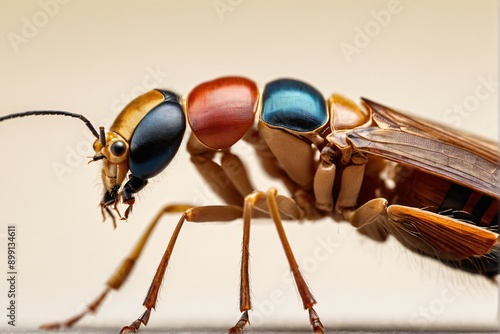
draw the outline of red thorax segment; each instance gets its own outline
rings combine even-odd
[[[259,94],[256,84],[251,80],[241,77],[223,77],[199,85],[192,90],[188,96],[186,102],[186,108],[188,121],[193,132],[200,142],[212,149],[226,149],[230,147],[244,136],[247,131],[253,124],[255,115],[258,105]]]

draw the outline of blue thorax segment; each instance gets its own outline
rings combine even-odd
[[[266,85],[263,93],[262,120],[271,126],[278,127],[299,132],[308,132],[313,131],[323,126],[328,120],[328,115],[324,98],[318,90],[303,82],[291,79],[278,79]]]

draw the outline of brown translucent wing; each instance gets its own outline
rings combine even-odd
[[[410,166],[438,176],[496,198],[500,198],[498,145],[493,142],[482,139],[473,135],[456,131],[450,128],[407,116],[369,100],[362,99],[372,113],[374,122],[377,126],[355,129],[348,134],[349,140],[358,150],[372,154]]]

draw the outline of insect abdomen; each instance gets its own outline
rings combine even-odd
[[[391,204],[398,204],[421,208],[441,214],[471,224],[487,229],[498,234],[498,205],[499,200],[465,187],[435,176],[413,169],[397,166],[400,172],[396,181],[395,193]],[[490,277],[499,274],[500,253],[498,246],[493,248],[491,252],[481,257],[474,257],[458,262],[446,262],[446,264],[474,273],[480,273]]]
[[[453,183],[441,178],[414,169],[398,166],[399,172],[396,181],[396,192],[394,198],[395,204],[406,205],[419,208],[427,208],[432,211],[442,214],[482,227],[490,229],[497,228],[498,224],[498,200],[463,186]]]

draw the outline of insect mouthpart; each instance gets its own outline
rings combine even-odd
[[[87,157],[91,159],[88,163],[89,164],[92,162],[98,161],[103,159],[107,159],[106,158],[102,153],[96,153],[98,154],[93,155],[95,156]]]

